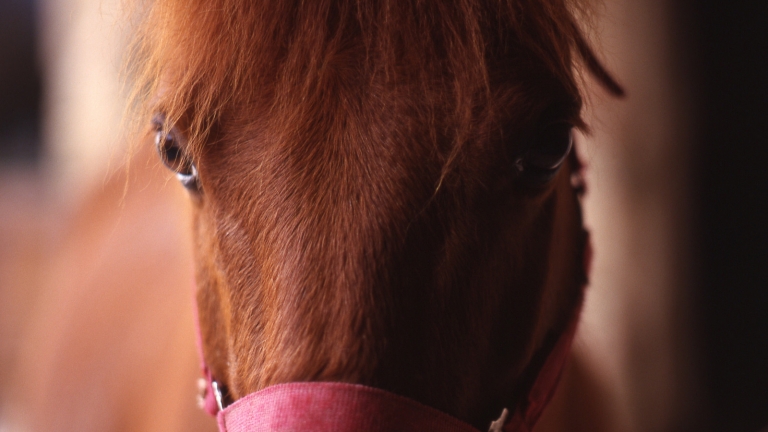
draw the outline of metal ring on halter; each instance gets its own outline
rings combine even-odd
[[[218,384],[215,380],[211,383],[214,394],[219,410],[223,410],[223,398],[221,390]]]

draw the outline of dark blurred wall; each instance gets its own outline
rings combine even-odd
[[[36,53],[36,2],[32,0],[2,0],[0,4],[0,162],[8,163],[18,161],[30,162],[37,159],[40,151],[39,128],[41,89],[41,82]]]
[[[692,100],[697,120],[693,150],[698,207],[697,216],[698,281],[700,297],[700,344],[703,357],[703,383],[707,389],[706,419],[712,430],[752,432],[768,428],[768,70],[768,1],[701,1],[684,0],[678,10],[682,39],[687,48],[694,91]]]

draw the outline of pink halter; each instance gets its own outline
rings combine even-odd
[[[202,361],[202,371],[205,378],[205,388],[201,405],[209,414],[216,415],[220,432],[254,432],[282,430],[310,432],[333,431],[366,431],[375,432],[396,431],[411,432],[430,430],[438,431],[477,432],[475,428],[447,414],[405,397],[382,390],[355,384],[331,382],[298,382],[275,385],[250,394],[221,410],[221,395],[206,364]],[[581,308],[579,304],[569,323],[547,358],[525,400],[510,417],[499,419],[503,427],[495,430],[509,432],[530,432],[546,406],[552,398],[566,363],[579,319]]]

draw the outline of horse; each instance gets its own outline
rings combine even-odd
[[[423,428],[461,430],[530,430],[554,391],[575,328],[587,278],[588,236],[581,221],[580,198],[584,188],[578,159],[572,151],[574,129],[588,129],[580,115],[583,101],[577,68],[589,72],[612,94],[622,96],[622,89],[599,62],[576,23],[588,5],[566,0],[332,1],[157,0],[147,7],[134,47],[135,106],[148,123],[162,162],[176,175],[192,201],[197,314],[205,383],[201,402],[228,431],[304,428],[403,430]]]

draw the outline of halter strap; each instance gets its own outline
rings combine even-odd
[[[430,430],[452,432],[477,432],[475,428],[449,415],[410,399],[383,390],[355,384],[331,382],[297,382],[271,386],[240,399],[218,413],[217,418],[220,432],[264,432],[280,430],[301,431],[321,431],[418,432]]]
[[[554,395],[568,360],[572,344],[578,324],[582,306],[583,299],[577,307],[566,329],[561,335],[539,372],[533,385],[530,389],[525,402],[520,405],[502,429],[506,432],[530,432],[539,419],[544,409],[549,403]]]
[[[193,296],[193,310],[196,338],[196,344],[202,377],[198,382],[198,397],[197,401],[198,407],[202,409],[211,416],[216,416],[222,407],[220,388],[214,388],[215,381],[203,355],[203,347],[202,336],[199,325],[198,308],[195,294]],[[193,293],[197,292],[193,288]]]

